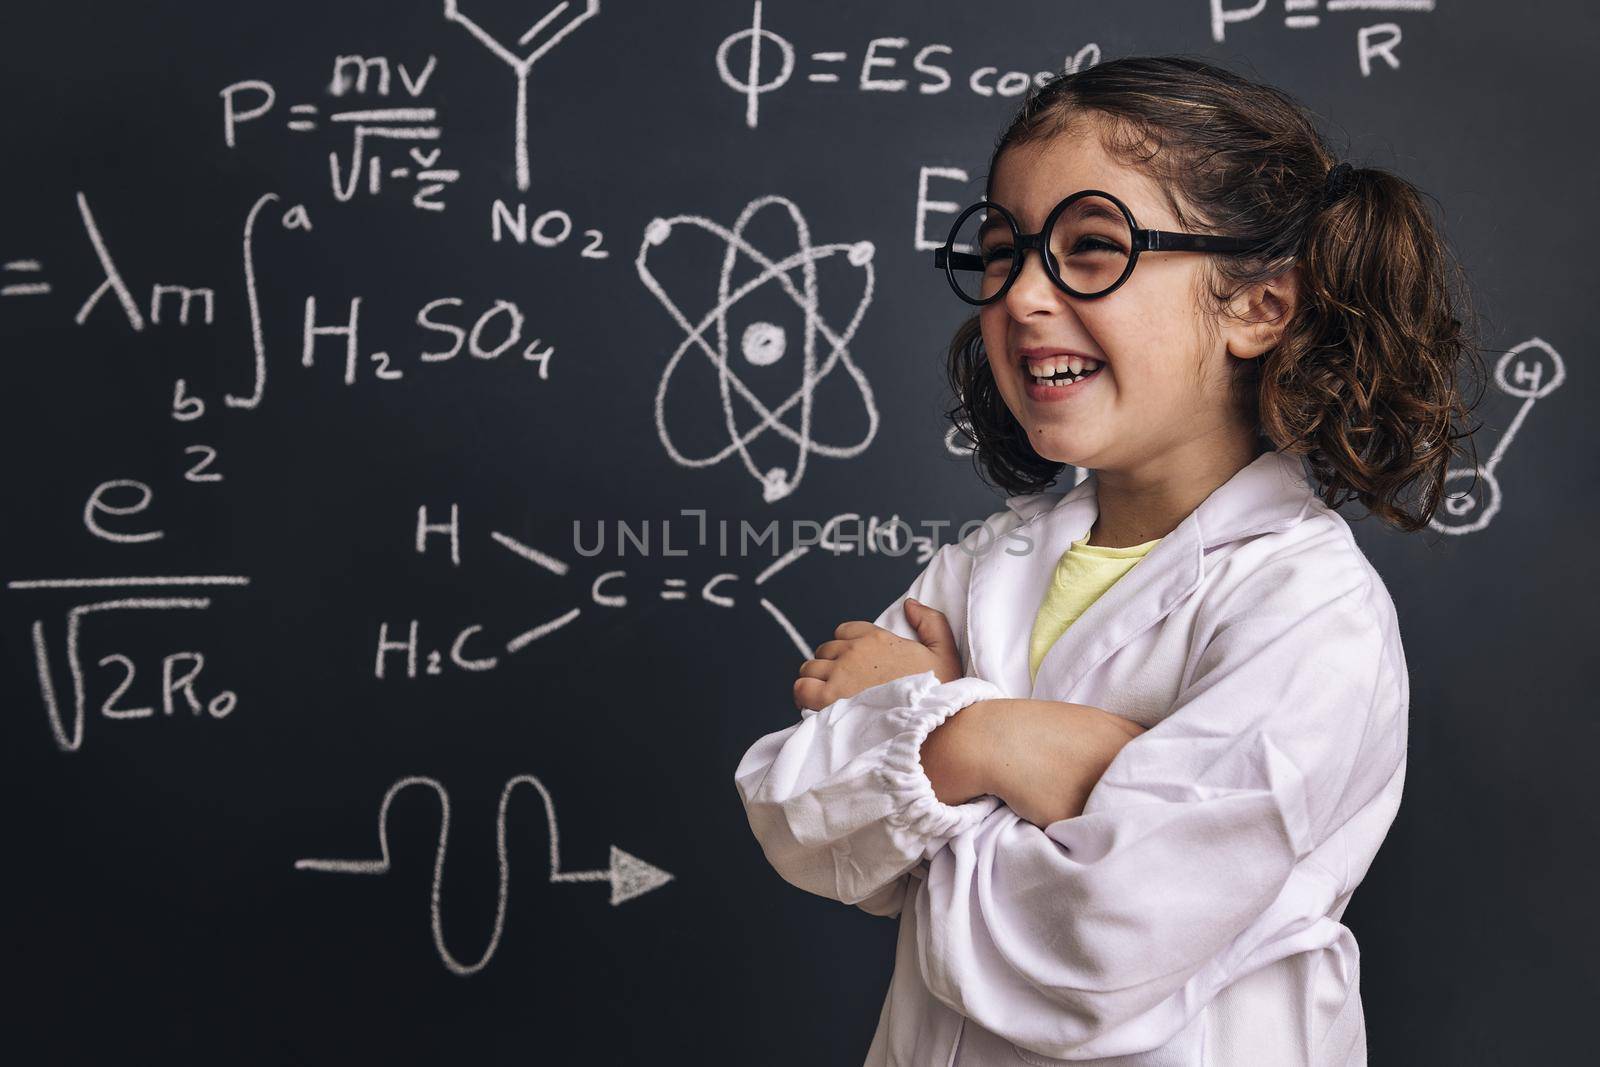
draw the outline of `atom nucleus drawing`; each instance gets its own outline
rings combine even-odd
[[[685,335],[662,371],[655,399],[655,420],[661,441],[674,461],[688,467],[709,467],[737,453],[769,504],[790,494],[800,485],[810,453],[844,459],[861,453],[875,436],[879,419],[870,385],[847,351],[871,300],[874,288],[874,246],[868,241],[813,246],[808,225],[794,202],[776,194],[753,200],[746,206],[731,230],[701,216],[682,215],[652,220],[646,228],[636,264],[641,280],[679,325]],[[714,306],[693,322],[668,294],[646,261],[681,228],[692,227],[715,236],[724,248]],[[729,443],[708,455],[691,456],[677,446],[667,426],[667,395],[694,348],[710,362],[720,399],[722,423]],[[851,444],[826,444],[813,439],[813,414],[818,386],[841,368],[849,377],[868,421],[865,433]],[[861,276],[861,294],[845,328],[837,332],[822,319],[818,263],[840,255]],[[767,319],[752,321],[737,333],[739,368],[730,354],[729,313],[738,303],[770,284],[778,286],[800,312],[797,332]],[[796,251],[775,260],[754,247],[745,236],[756,216],[767,208],[786,211],[796,236]],[[739,373],[748,367],[788,369],[796,362],[791,352],[799,347],[798,383],[780,404],[768,406]],[[751,443],[771,430],[795,446],[794,466],[761,467],[751,453]],[[732,278],[741,255],[757,267],[755,276],[734,288]],[[736,395],[754,415],[754,425],[740,429]],[[827,345],[826,356],[819,359],[819,340]],[[799,288],[789,272],[799,269]],[[785,418],[797,411],[798,426]]]

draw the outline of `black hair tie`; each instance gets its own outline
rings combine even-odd
[[[1355,169],[1347,162],[1342,162],[1330,169],[1326,178],[1322,206],[1325,207],[1341,199],[1355,184]]]

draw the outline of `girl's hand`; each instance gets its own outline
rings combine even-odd
[[[961,678],[963,671],[953,632],[944,614],[907,597],[905,613],[919,640],[907,640],[888,630],[860,620],[847,621],[835,629],[835,639],[817,647],[816,657],[803,662],[793,688],[793,698],[797,709],[820,710],[834,702],[893,679],[932,670],[941,683]]]

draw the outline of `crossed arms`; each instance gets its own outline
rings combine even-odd
[[[930,731],[920,747],[921,765],[940,803],[959,805],[986,794],[998,797],[1019,816],[1040,827],[1081,814],[1090,791],[1122,746],[1145,730],[1138,724],[1101,708],[1068,702],[1027,699],[984,699],[968,705]],[[906,600],[905,612],[918,640],[908,640],[884,628],[861,621],[846,622],[802,666],[793,688],[796,708],[818,710],[877,684],[932,669],[942,683],[962,676],[960,656],[946,615],[914,599]]]

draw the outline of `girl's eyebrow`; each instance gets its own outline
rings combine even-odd
[[[1088,217],[1103,218],[1114,222],[1125,223],[1124,218],[1120,213],[1112,209],[1109,204],[1099,201],[1097,197],[1087,201],[1080,201],[1075,207],[1079,216]]]
[[[1123,216],[1104,203],[1094,200],[1085,200],[1077,203],[1072,210],[1078,212],[1081,217],[1093,217],[1102,218],[1115,223],[1125,223]],[[1005,220],[1000,214],[989,214],[977,231],[976,238],[981,241],[991,230],[1009,228]]]
[[[1009,229],[1009,225],[1002,215],[996,214],[989,214],[980,226],[976,236],[980,240],[993,230],[1000,229]]]

